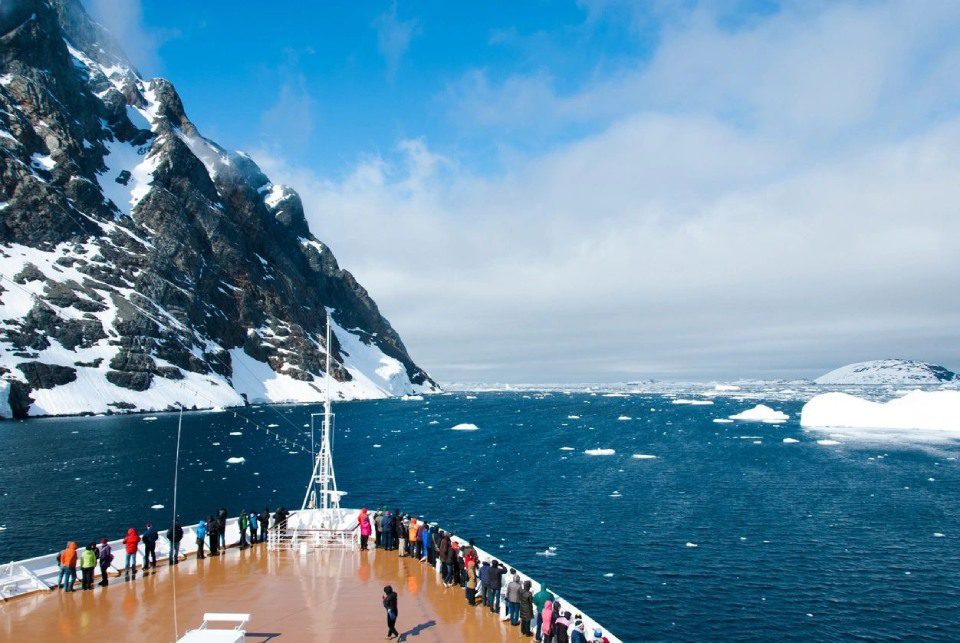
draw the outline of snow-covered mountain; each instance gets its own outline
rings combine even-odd
[[[331,390],[340,398],[366,398],[434,391],[438,386],[412,361],[399,337],[368,294],[308,229],[299,195],[289,187],[273,184],[246,154],[228,152],[202,135],[187,117],[174,86],[164,79],[143,79],[110,36],[86,14],[79,0],[3,0],[0,6],[0,376],[5,380],[0,411],[18,416],[170,408],[176,403],[203,408],[263,401],[314,401],[323,397],[326,311],[333,315]]]
[[[814,383],[828,385],[888,385],[933,384],[958,380],[958,375],[942,366],[911,360],[893,359],[884,359],[850,364],[831,371],[816,379]]]

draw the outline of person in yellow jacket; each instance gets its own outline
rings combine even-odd
[[[81,590],[89,590],[93,589],[93,585],[94,571],[96,567],[98,558],[98,552],[94,542],[90,542],[80,556],[81,582]]]
[[[411,517],[408,531],[407,546],[409,551],[407,553],[412,556],[419,557],[416,553],[416,543],[418,543],[417,535],[418,529],[418,522],[415,517]]]

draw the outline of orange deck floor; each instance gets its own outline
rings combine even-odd
[[[409,558],[399,558],[395,551],[268,552],[263,544],[242,552],[232,548],[223,556],[197,561],[191,557],[170,570],[164,565],[131,583],[111,577],[110,586],[89,591],[63,592],[38,592],[0,604],[0,641],[173,641],[201,623],[203,612],[234,612],[251,614],[246,640],[279,643],[306,641],[382,641],[386,633],[385,613],[380,602],[383,585],[392,585],[399,596],[399,617],[397,625],[402,639],[415,643],[469,641],[516,641],[531,640],[484,608],[467,606],[461,587],[444,588],[433,568]]]

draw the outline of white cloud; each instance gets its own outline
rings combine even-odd
[[[144,73],[149,76],[158,74],[162,69],[162,63],[159,54],[159,49],[164,42],[177,35],[176,30],[162,29],[151,29],[144,26],[142,0],[84,0],[87,9],[92,17],[109,31],[117,40],[131,61]]]
[[[413,19],[405,21],[399,19],[397,11],[397,5],[395,1],[389,10],[380,15],[374,20],[373,25],[377,33],[378,49],[385,60],[387,67],[387,74],[389,78],[394,79],[401,61],[408,49],[413,38],[419,34],[420,30],[419,20]]]
[[[441,379],[532,381],[596,380],[656,376],[684,377],[806,375],[859,359],[902,355],[960,365],[960,273],[955,262],[960,250],[960,118],[956,110],[960,46],[944,36],[960,25],[954,4],[866,5],[818,5],[817,13],[793,9],[732,33],[718,28],[703,11],[671,29],[651,60],[562,97],[548,92],[541,98],[543,119],[600,123],[599,132],[535,155],[514,155],[498,176],[478,176],[418,141],[402,142],[399,160],[367,158],[342,180],[324,179],[262,152],[257,158],[274,178],[294,185],[304,198],[312,228],[370,290],[418,360]],[[503,127],[520,127],[537,109],[522,108]]]

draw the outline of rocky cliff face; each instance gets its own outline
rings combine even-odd
[[[247,155],[228,152],[202,136],[188,118],[175,88],[165,79],[142,79],[108,34],[88,17],[78,0],[4,0],[0,6],[0,375],[8,384],[10,408],[15,416],[167,408],[179,403],[202,408],[265,401],[310,401],[323,397],[326,311],[333,315],[331,390],[342,399],[433,391],[437,385],[411,360],[402,341],[365,290],[308,229],[299,197],[291,188],[273,184]]]

